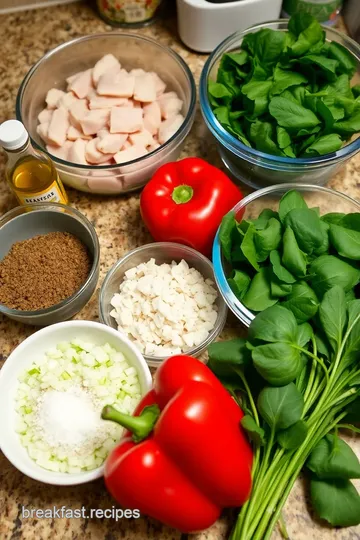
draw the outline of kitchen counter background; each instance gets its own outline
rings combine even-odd
[[[125,519],[117,522],[111,519],[22,519],[22,507],[42,509],[65,506],[70,509],[111,508],[114,502],[106,492],[102,480],[82,486],[68,487],[56,487],[44,485],[25,477],[14,468],[0,452],[0,540],[31,539],[44,540],[51,538],[66,540],[224,540],[227,535],[230,512],[225,512],[221,520],[210,529],[202,533],[187,536],[171,530],[152,520],[144,518],[130,521]],[[0,121],[13,118],[17,90],[23,78],[32,65],[49,50],[61,43],[86,34],[112,31],[105,23],[83,2],[69,5],[7,15],[0,18],[1,51],[0,64]],[[120,197],[102,197],[88,195],[68,189],[70,203],[86,215],[93,222],[99,236],[101,248],[101,265],[99,285],[112,265],[129,250],[152,241],[140,219],[138,194]],[[313,520],[305,498],[306,481],[300,480],[290,497],[283,513],[291,540],[360,540],[360,526],[346,529],[333,530]],[[166,18],[149,27],[135,31],[155,38],[176,50],[188,64],[198,82],[206,57],[189,51],[180,43],[177,33],[175,16],[170,13]],[[182,157],[196,155],[208,160],[214,165],[221,166],[214,144],[207,132],[198,110],[194,127],[186,142]],[[0,316],[0,366],[13,349],[34,330]],[[360,153],[330,183],[331,187],[359,199],[360,189]],[[2,153],[0,159],[0,216],[14,206],[15,202],[7,187],[3,173],[5,160]],[[98,292],[76,318],[98,320]],[[221,338],[233,337],[244,331],[233,317],[229,316],[228,324]],[[360,436],[347,439],[360,456]],[[273,536],[273,540],[281,539],[280,534],[276,531]]]

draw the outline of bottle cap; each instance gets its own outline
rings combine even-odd
[[[15,150],[22,147],[26,142],[29,136],[24,126],[20,121],[16,120],[10,120],[3,122],[0,126],[0,144],[4,149],[11,150]]]

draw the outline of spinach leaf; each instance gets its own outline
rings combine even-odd
[[[360,131],[360,111],[356,111],[350,118],[342,121],[335,122],[334,127],[334,131],[340,134],[340,135],[349,136]]]
[[[224,85],[220,83],[213,81],[209,80],[208,87],[208,91],[209,95],[217,99],[231,98],[233,97],[233,93]]]
[[[324,233],[322,228],[320,218],[313,209],[299,209],[297,208],[290,211],[286,216],[284,222],[285,227],[290,227],[293,231],[298,245],[301,250],[309,254],[322,245],[324,237]]]
[[[329,56],[338,61],[339,67],[339,71],[348,74],[351,78],[356,71],[357,65],[355,57],[344,47],[338,43],[332,41],[329,45],[328,52]]]
[[[270,260],[272,267],[273,272],[278,279],[279,280],[287,284],[292,284],[296,282],[296,280],[290,272],[281,264],[281,260],[280,255],[278,251],[274,250],[270,252]]]
[[[328,80],[333,81],[336,79],[336,71],[339,64],[337,60],[332,59],[322,55],[310,54],[296,59],[296,62],[302,64],[309,65],[313,68],[314,65],[320,69],[322,73]]]
[[[275,95],[280,94],[285,90],[290,87],[295,86],[302,84],[306,84],[309,80],[303,75],[295,71],[284,70],[277,66],[274,71],[274,83],[271,88],[271,96]]]
[[[276,303],[278,299],[271,297],[270,280],[270,268],[261,268],[259,272],[255,275],[251,282],[248,290],[242,300],[245,306],[249,309],[256,311],[262,311]]]
[[[306,282],[300,280],[298,283],[294,284],[291,292],[286,302],[282,303],[282,306],[292,311],[298,323],[303,323],[311,319],[317,313],[319,304],[316,295]]]
[[[279,126],[277,126],[276,131],[277,142],[278,144],[280,149],[284,149],[291,145],[292,142],[289,133],[283,128]]]
[[[300,420],[288,428],[277,433],[277,440],[282,447],[287,450],[297,449],[303,443],[306,438],[308,430],[307,424],[304,421]]]
[[[269,92],[272,85],[271,81],[250,80],[249,82],[242,86],[241,91],[247,98],[253,102],[252,111],[251,111],[254,118],[261,115],[267,111],[269,99]]]
[[[320,122],[316,115],[310,110],[282,97],[274,97],[270,100],[269,109],[270,114],[275,118],[279,125],[292,131],[304,128],[311,128],[317,126]]]
[[[347,314],[344,289],[336,285],[325,293],[319,308],[319,315],[322,326],[325,333],[333,350],[337,351],[341,345],[344,331],[347,320]]]
[[[254,53],[256,57],[260,60],[263,65],[268,65],[277,61],[282,53],[285,42],[285,36],[284,32],[270,29],[262,29],[255,34],[254,45]]]
[[[241,246],[241,250],[246,259],[255,270],[259,271],[260,269],[257,260],[257,253],[254,240],[255,228],[252,223],[248,228],[242,241]]]
[[[284,386],[295,380],[303,367],[303,362],[299,351],[287,343],[277,342],[257,346],[252,351],[252,357],[255,368],[262,377],[269,383],[274,386]]]
[[[319,517],[325,520],[334,526],[348,527],[360,524],[360,497],[357,491],[353,485],[349,480],[325,481],[314,478],[311,481],[311,500],[314,508]]]
[[[219,237],[223,254],[226,259],[230,262],[231,260],[232,236],[233,232],[236,228],[235,212],[231,211],[223,217],[220,227],[219,233]]]
[[[344,479],[360,478],[360,462],[356,455],[347,443],[340,438],[328,433],[314,448],[306,464],[307,468],[311,470],[319,479],[324,480],[333,479],[331,480]]]
[[[305,154],[311,156],[315,156],[322,155],[330,153],[335,152],[341,148],[343,144],[342,140],[338,134],[333,133],[331,134],[321,136],[314,141],[311,145],[306,148]]]
[[[241,421],[241,425],[248,435],[251,441],[255,443],[256,445],[260,445],[264,444],[265,440],[265,430],[258,426],[254,419],[251,415],[245,415]]]
[[[260,151],[265,153],[269,153],[275,155],[283,155],[282,151],[278,147],[274,137],[274,132],[272,124],[269,122],[263,122],[257,119],[250,127],[250,137],[251,141],[255,144],[256,149]]]
[[[279,218],[283,224],[286,216],[291,210],[296,209],[307,209],[308,207],[304,199],[300,193],[296,190],[292,190],[285,193],[282,197],[279,204]]]
[[[251,340],[259,340],[276,343],[280,341],[289,343],[296,342],[298,326],[296,322],[295,317],[284,308],[278,305],[275,305],[258,314],[251,323],[249,329],[249,336]]]
[[[229,285],[235,296],[241,300],[248,289],[251,281],[250,276],[246,272],[235,269],[232,273],[231,277],[227,280]]]
[[[254,238],[254,242],[256,251],[256,255],[257,261],[262,262],[266,260],[272,250],[276,250],[279,246],[281,242],[281,226],[279,221],[271,216],[266,226],[263,229],[255,231]]]
[[[322,29],[318,21],[317,21],[307,13],[298,13],[293,15],[289,23],[289,30],[297,36],[297,41],[291,46],[291,52],[293,56],[299,56],[303,55],[311,49],[311,47],[315,45],[319,42],[324,43],[325,33]]]
[[[303,347],[309,342],[313,335],[313,330],[310,324],[306,323],[303,323],[298,326],[296,341],[299,346]]]
[[[360,95],[360,84],[358,84],[352,87],[352,92],[355,98],[359,97]]]
[[[270,427],[276,430],[282,429],[286,429],[300,420],[304,405],[303,396],[293,382],[287,385],[280,387],[266,387],[260,392],[257,403],[260,414]]]
[[[337,285],[343,288],[345,292],[349,291],[351,289],[359,282],[360,276],[360,270],[332,255],[322,255],[311,263],[310,272],[313,276],[311,279],[312,286],[318,296],[322,297],[326,291]]]
[[[356,260],[360,260],[360,232],[352,229],[343,227],[335,224],[331,224],[329,233],[330,241],[338,253],[342,256],[351,259]]]
[[[207,366],[219,377],[230,377],[234,375],[234,369],[243,369],[251,360],[251,356],[250,352],[246,346],[246,340],[239,338],[231,340],[222,342],[217,342],[210,344],[208,348],[209,360]]]
[[[288,270],[290,272],[296,276],[305,276],[306,272],[306,267],[307,263],[305,254],[301,251],[297,243],[294,232],[290,227],[286,227],[285,232],[283,238],[283,250],[282,263]]]

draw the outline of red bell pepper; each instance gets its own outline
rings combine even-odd
[[[166,164],[159,168],[151,180],[145,187],[141,195],[140,204],[142,218],[154,239],[158,241],[170,241],[185,244],[209,256],[215,235],[223,217],[243,197],[239,188],[232,183],[225,173],[200,158],[193,157]]]
[[[146,395],[137,408],[133,416],[125,415],[110,406],[104,408],[102,418],[118,422],[129,430],[120,443],[111,453],[105,464],[105,480],[107,488],[120,505],[126,508],[135,509],[185,533],[203,530],[215,522],[224,507],[242,505],[249,497],[251,486],[252,451],[240,424],[243,412],[207,366],[190,356],[173,356],[164,362],[156,372],[153,390]]]

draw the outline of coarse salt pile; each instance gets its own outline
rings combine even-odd
[[[125,279],[120,285],[120,292],[115,294],[110,303],[115,309],[111,311],[111,316],[115,318],[119,330],[129,337],[138,347],[143,354],[158,356],[168,356],[182,353],[203,342],[214,327],[217,317],[217,309],[216,301],[218,294],[211,279],[206,279],[194,268],[190,268],[184,259],[178,263],[156,265],[155,258],[125,272]]]

